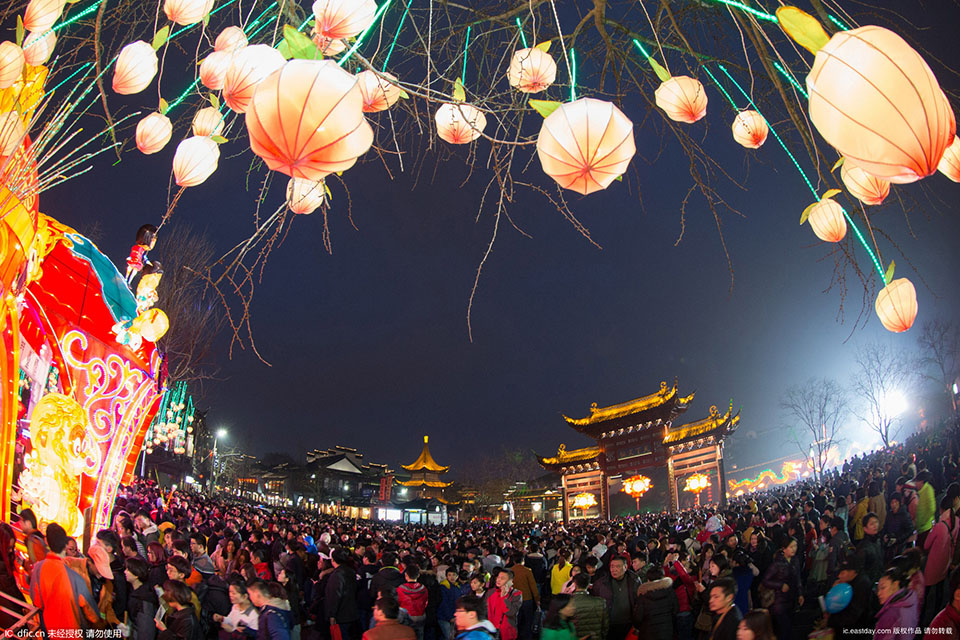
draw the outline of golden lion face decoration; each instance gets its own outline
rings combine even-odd
[[[79,476],[83,470],[85,462],[83,451],[83,445],[86,434],[86,416],[82,407],[72,398],[59,393],[48,393],[37,403],[31,418],[31,439],[41,461],[46,465],[71,477]]]

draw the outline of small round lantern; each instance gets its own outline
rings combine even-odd
[[[155,51],[151,45],[143,41],[136,41],[125,46],[121,51],[116,62],[112,85],[114,92],[123,95],[128,95],[137,93],[145,89],[150,83],[158,71],[158,59]]]
[[[904,332],[911,328],[918,312],[918,306],[915,288],[911,281],[906,278],[900,278],[892,281],[879,292],[875,304],[875,310],[884,328],[892,332],[899,333]]]
[[[841,168],[841,180],[851,194],[866,205],[880,205],[889,194],[891,184],[886,180],[873,176],[851,162],[845,160]]]
[[[30,0],[23,17],[23,25],[25,30],[43,32],[50,30],[62,14],[65,4],[65,0]]]
[[[32,66],[40,66],[47,62],[51,55],[56,44],[57,38],[53,31],[45,32],[32,32],[27,35],[23,43],[23,51],[26,63]]]
[[[552,56],[538,48],[529,48],[516,51],[513,56],[508,71],[508,80],[510,85],[525,93],[534,93],[539,92],[547,88],[555,82],[557,70],[557,66]]]
[[[396,103],[400,96],[401,90],[397,85],[379,76],[371,70],[366,70],[357,74],[358,85],[363,99],[362,108],[363,112],[378,112],[386,110]],[[396,76],[383,72],[380,74],[392,81],[396,81]]]
[[[478,109],[468,104],[462,103],[447,103],[440,106],[435,115],[435,119],[439,137],[452,144],[467,144],[479,138],[486,124],[486,116]]]
[[[217,52],[233,53],[247,46],[248,40],[242,28],[235,26],[228,26],[222,30],[215,40],[214,50]]]
[[[960,182],[960,144],[959,139],[956,135],[953,142],[945,151],[938,165],[938,170],[954,182]]]
[[[315,18],[315,30],[320,36],[333,39],[348,38],[358,35],[372,23],[377,9],[376,3],[372,0],[316,0],[312,7]]]
[[[25,130],[21,118],[17,112],[9,111],[4,113],[0,113],[0,156],[9,156],[19,147],[25,135]]]
[[[323,204],[325,199],[325,186],[323,181],[313,181],[300,178],[291,178],[288,182],[286,191],[287,205],[294,214],[310,214]]]
[[[195,136],[204,136],[208,137],[221,134],[224,128],[224,117],[220,114],[219,110],[211,106],[198,110],[192,121],[192,131]]]
[[[183,187],[191,187],[203,183],[217,168],[220,153],[217,145],[210,137],[193,136],[184,140],[178,145],[173,162],[173,169],[176,184]]]
[[[841,205],[831,198],[824,198],[811,208],[808,219],[811,227],[817,237],[826,242],[839,242],[844,238],[847,230],[847,225]]]
[[[204,17],[208,15],[213,8],[214,0],[165,0],[163,7],[164,12],[168,19],[177,24],[184,26],[192,25],[202,21]]]
[[[745,148],[756,149],[763,145],[767,138],[769,131],[768,124],[760,113],[754,110],[746,110],[738,113],[733,122],[732,127],[733,136],[736,142]]]
[[[226,74],[223,85],[223,97],[225,104],[237,113],[244,113],[249,106],[258,85],[265,78],[282,67],[286,62],[282,54],[268,45],[259,44],[246,47],[234,55]]]
[[[139,150],[144,154],[149,155],[158,152],[169,142],[172,132],[172,123],[168,117],[155,111],[142,119],[138,124],[136,130],[136,143]]]
[[[5,89],[13,85],[21,78],[25,62],[23,50],[13,42],[5,41],[0,44],[0,89]]]
[[[672,120],[687,123],[694,123],[705,116],[708,100],[704,87],[698,80],[687,76],[675,76],[662,83],[655,93],[655,102]]]
[[[324,56],[333,57],[341,53],[347,49],[346,45],[342,39],[336,39],[323,36],[318,34],[315,29],[312,35],[312,40]]]
[[[232,53],[224,51],[214,51],[203,60],[200,66],[199,73],[200,80],[204,86],[212,90],[217,91],[222,89],[224,84],[226,74],[230,66],[233,57]]]

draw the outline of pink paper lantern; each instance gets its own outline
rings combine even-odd
[[[57,38],[53,31],[44,32],[30,32],[26,37],[23,43],[23,50],[25,62],[32,66],[39,66],[45,64],[50,57],[56,44]]]
[[[314,28],[312,36],[312,40],[324,56],[333,57],[343,52],[347,47],[343,40],[326,37],[318,34]]]
[[[248,40],[242,28],[235,26],[228,26],[222,30],[215,40],[214,50],[217,52],[233,53],[247,46]]]
[[[302,215],[312,213],[324,203],[325,197],[325,186],[323,181],[314,181],[301,178],[291,178],[288,182],[286,193],[288,207],[293,213]]]
[[[180,142],[175,153],[173,164],[173,170],[176,184],[182,187],[193,187],[202,183],[217,169],[220,152],[217,144],[208,137],[198,136],[193,136]]]
[[[19,46],[12,42],[7,41],[0,43],[0,89],[5,89],[13,85],[21,78],[25,62],[23,50]]]
[[[516,51],[512,57],[508,72],[508,80],[510,85],[525,93],[534,93],[542,91],[554,83],[556,78],[557,66],[552,56],[538,48],[528,48]]]
[[[65,4],[65,0],[30,0],[23,17],[24,30],[43,32],[50,30],[62,14]]]
[[[769,131],[768,124],[760,113],[754,110],[746,110],[738,113],[733,122],[732,127],[733,137],[738,144],[747,148],[756,149],[763,145],[767,138]]]
[[[435,115],[435,120],[439,137],[452,144],[467,144],[479,138],[486,124],[486,116],[479,110],[471,105],[463,103],[448,103],[440,106]]]
[[[125,46],[121,51],[117,59],[112,84],[113,90],[117,93],[123,95],[135,94],[143,90],[150,84],[158,69],[158,59],[155,51],[151,45],[143,41],[136,41]]]
[[[898,35],[882,27],[866,26],[857,29],[837,32],[817,54],[807,80],[810,117],[820,134],[840,153],[868,173],[895,183],[913,182],[934,172],[944,152],[954,138],[956,126],[954,114],[934,75],[922,57]]]
[[[291,60],[264,80],[257,88],[246,114],[246,122],[252,151],[266,161],[268,167],[292,177],[318,181],[331,173],[348,170],[373,142],[373,131],[362,114],[362,97],[356,78],[330,61]]]
[[[372,0],[316,0],[312,6],[315,19],[315,30],[320,36],[333,39],[347,38],[358,35],[372,23],[377,9],[376,3]]]
[[[136,143],[139,150],[144,154],[149,155],[158,152],[169,142],[172,132],[172,123],[168,117],[155,111],[142,119],[138,124],[136,130]]]
[[[212,136],[221,134],[224,127],[224,119],[219,110],[211,106],[203,108],[197,111],[192,121],[192,131],[195,136]]]
[[[672,120],[687,123],[693,123],[705,117],[708,99],[703,86],[698,80],[687,76],[675,76],[662,83],[655,93],[655,102]]]
[[[202,21],[205,16],[209,14],[212,9],[214,4],[214,0],[165,0],[163,7],[164,12],[168,19],[177,24],[184,26],[188,26]]]
[[[224,84],[225,78],[233,58],[233,54],[226,51],[214,51],[205,58],[200,65],[199,76],[202,84],[206,87],[212,90],[217,91],[222,89]]]
[[[564,104],[544,119],[537,141],[537,149],[543,170],[562,187],[585,195],[605,188],[625,171],[636,151],[632,123],[613,103],[590,98],[583,98]]]
[[[389,81],[380,77],[374,71],[366,70],[357,74],[358,85],[362,96],[363,104],[362,111],[367,112],[379,112],[390,108],[400,97],[401,91],[399,87],[391,81],[396,81],[396,77],[385,72],[381,72]]]
[[[809,214],[808,220],[816,236],[824,242],[840,242],[845,236],[847,229],[847,224],[840,204],[830,198],[824,198],[813,206]]]
[[[847,190],[855,197],[866,205],[880,205],[889,194],[891,184],[886,180],[871,175],[850,161],[845,160],[841,170],[841,179]]]
[[[223,97],[225,104],[237,113],[244,113],[248,107],[258,84],[275,71],[284,66],[285,60],[282,54],[268,45],[259,44],[246,47],[234,55],[224,79],[223,88]]]
[[[938,170],[954,182],[960,182],[960,143],[956,135],[953,142],[945,151],[938,165]]]
[[[916,318],[918,311],[918,306],[915,287],[907,278],[899,278],[884,287],[879,293],[875,302],[875,310],[884,328],[892,332],[899,333],[904,332],[911,328]]]
[[[21,117],[16,112],[11,111],[0,114],[0,155],[5,157],[11,155],[21,144],[25,135],[25,131]]]

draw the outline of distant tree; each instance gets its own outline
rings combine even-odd
[[[790,429],[794,442],[804,457],[811,461],[815,478],[821,478],[828,463],[830,450],[842,442],[841,429],[849,414],[848,394],[836,380],[826,378],[818,379],[811,378],[803,384],[790,387],[784,394],[781,400],[781,406],[792,419]]]
[[[926,379],[936,383],[949,397],[954,415],[959,411],[952,386],[960,373],[960,327],[952,319],[947,321],[936,319],[925,323],[917,341],[920,348],[919,365],[920,374]]]
[[[851,385],[852,392],[861,403],[855,412],[859,419],[866,424],[880,436],[884,447],[888,447],[896,438],[902,425],[902,407],[897,406],[899,399],[908,397],[912,391],[917,377],[911,354],[902,349],[896,348],[877,342],[862,344],[856,350],[855,360],[857,367]]]
[[[478,493],[475,508],[479,512],[487,506],[502,503],[504,495],[511,485],[518,481],[528,481],[533,479],[541,470],[532,453],[523,449],[515,449],[502,446],[498,449],[481,452],[471,458],[469,462],[462,467],[461,483],[476,488]]]

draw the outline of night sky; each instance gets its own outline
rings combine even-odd
[[[215,341],[220,380],[205,385],[198,405],[209,408],[210,424],[228,429],[230,441],[257,455],[282,450],[299,457],[307,450],[340,444],[361,449],[366,460],[396,465],[414,460],[427,433],[436,460],[454,467],[501,444],[551,455],[562,441],[570,448],[591,443],[568,427],[560,415],[585,416],[592,401],[604,406],[657,391],[660,381],[679,377],[682,393],[698,392],[685,420],[704,418],[712,405],[742,407],[741,429],[728,442],[728,465],[751,465],[797,452],[785,434],[779,399],[785,388],[817,375],[849,381],[856,343],[875,340],[912,348],[923,321],[956,316],[960,187],[938,173],[918,184],[893,187],[913,203],[907,216],[894,194],[882,207],[871,209],[871,219],[894,236],[916,271],[882,239],[883,259],[897,259],[897,276],[909,276],[917,286],[920,310],[916,328],[901,336],[885,332],[851,273],[846,300],[829,287],[836,260],[798,218],[812,197],[773,137],[758,151],[745,152],[730,139],[732,112],[714,86],[707,85],[710,102],[707,118],[691,126],[704,134],[704,145],[746,189],[718,182],[720,192],[743,214],[723,213],[723,233],[734,265],[734,288],[715,223],[701,196],[691,198],[683,241],[674,246],[681,229],[679,206],[691,184],[686,161],[673,142],[659,155],[661,128],[649,122],[635,131],[638,150],[629,179],[584,199],[568,191],[572,208],[603,250],[593,247],[540,196],[523,190],[509,212],[530,238],[523,237],[504,220],[483,274],[473,310],[474,343],[467,339],[466,308],[475,270],[493,231],[490,205],[475,223],[481,189],[490,175],[483,170],[463,188],[465,148],[415,188],[409,174],[390,179],[375,157],[347,172],[357,232],[349,225],[343,188],[335,187],[330,222],[334,254],[323,251],[320,215],[299,217],[285,243],[272,254],[255,298],[252,323],[259,350],[272,366],[263,365],[248,349],[227,357],[225,335]],[[164,152],[145,158],[134,149],[115,167],[104,155],[90,173],[41,196],[41,210],[84,232],[100,224],[100,248],[122,266],[138,225],[161,219],[177,132]],[[214,176],[182,197],[173,219],[209,236],[221,252],[251,233],[254,193],[241,192],[251,153],[226,160],[246,144],[246,132],[235,132]],[[932,34],[945,39],[960,15],[953,4]],[[958,75],[933,66],[948,95],[960,88]],[[851,418],[848,444],[867,443],[869,432]],[[285,177],[270,192],[270,211],[282,201]],[[625,113],[639,124],[643,108],[638,101]],[[547,186],[535,160],[526,171]],[[918,397],[911,402],[911,415],[930,402]],[[857,262],[868,271],[868,257],[856,246]],[[949,61],[955,49],[943,45],[939,51]],[[479,142],[484,158],[490,143]],[[176,240],[162,234],[158,244]]]

